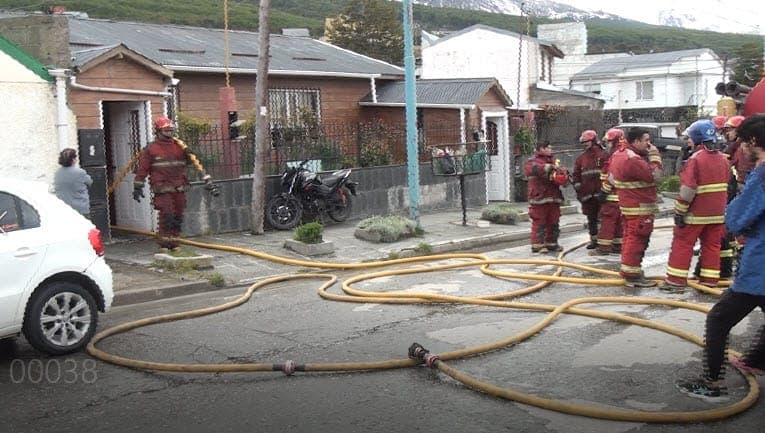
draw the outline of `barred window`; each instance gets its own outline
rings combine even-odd
[[[636,83],[636,100],[654,100],[653,91],[653,81],[640,81]]]
[[[285,126],[305,123],[307,119],[318,122],[321,118],[320,107],[320,91],[317,89],[269,89],[269,104],[271,123],[272,126],[278,125]]]

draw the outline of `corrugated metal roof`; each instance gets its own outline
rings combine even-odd
[[[652,67],[669,66],[676,62],[682,58],[712,53],[710,49],[703,49],[696,49],[628,56],[617,57],[604,59],[591,65],[572,76],[573,79],[612,74],[619,73],[629,70],[648,68]]]
[[[433,46],[448,40],[476,30],[483,30],[514,37],[517,38],[521,38],[521,37],[535,41],[541,45],[550,49],[555,56],[562,58],[564,57],[563,53],[551,42],[529,36],[523,35],[518,33],[481,24],[476,24],[438,39],[432,42],[429,46]]]
[[[111,46],[106,46],[94,48],[89,48],[71,52],[72,58],[72,66],[76,67],[80,67],[86,63],[99,56],[120,45],[109,45]]]
[[[417,80],[415,84],[417,105],[466,107],[475,105],[483,95],[493,87],[496,86],[500,95],[505,99],[507,106],[512,105],[512,101],[507,95],[498,82],[492,78],[478,78],[474,79],[427,79]],[[405,103],[405,81],[396,81],[383,84],[377,90],[377,102],[373,103],[373,96],[370,92],[360,101],[362,105],[399,105]]]
[[[176,25],[126,22],[69,17],[70,39],[70,50],[79,52],[85,49],[122,44],[148,58],[171,69],[196,68],[220,69],[225,67],[224,30]],[[361,74],[404,75],[402,68],[310,38],[272,34],[270,38],[270,60],[269,71],[289,71],[344,74]],[[257,69],[258,55],[258,33],[245,31],[229,31],[229,45],[230,49],[229,68],[234,72],[241,70],[253,71]]]

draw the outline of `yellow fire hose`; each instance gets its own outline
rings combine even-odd
[[[423,361],[409,358],[378,361],[298,364],[288,361],[283,363],[201,364],[166,363],[132,359],[105,352],[96,347],[97,343],[111,336],[149,325],[199,317],[234,308],[248,301],[256,290],[274,283],[300,279],[327,279],[318,289],[318,294],[325,299],[347,302],[404,304],[425,303],[455,303],[548,312],[545,317],[529,329],[500,341],[434,355],[428,364],[469,387],[497,397],[564,413],[610,420],[661,423],[680,423],[719,420],[745,411],[758,400],[759,388],[756,377],[742,371],[750,389],[743,399],[725,406],[707,410],[680,412],[660,412],[614,409],[575,404],[523,393],[491,384],[462,373],[444,362],[502,349],[525,340],[547,327],[562,314],[573,314],[637,325],[661,331],[703,346],[703,340],[698,336],[668,325],[617,313],[580,308],[580,304],[615,304],[663,305],[706,313],[710,308],[698,304],[674,300],[638,297],[590,297],[573,299],[559,305],[513,302],[506,300],[536,291],[554,282],[563,282],[586,285],[621,286],[624,282],[616,272],[563,261],[564,256],[584,243],[559,254],[557,260],[513,259],[489,259],[485,255],[474,253],[443,254],[364,263],[339,263],[306,261],[275,256],[244,248],[179,239],[180,243],[197,247],[238,253],[288,265],[325,269],[366,269],[398,265],[459,259],[459,262],[380,271],[351,277],[343,282],[342,289],[345,294],[333,294],[326,291],[339,280],[336,275],[307,273],[271,277],[254,284],[238,299],[216,306],[147,318],[112,327],[95,335],[87,347],[87,353],[101,360],[135,369],[201,373],[282,371],[289,375],[296,371],[315,372],[358,371],[414,367]],[[466,297],[420,292],[370,292],[352,288],[351,284],[382,277],[439,271],[480,265],[482,273],[503,279],[518,279],[539,281],[529,287],[505,293]],[[558,267],[552,275],[502,271],[490,267],[500,265],[525,265]],[[561,277],[564,267],[603,276],[606,278]],[[690,286],[706,293],[719,295],[721,291],[689,281]],[[149,235],[154,233],[114,227],[118,230]],[[738,352],[728,350],[732,356],[741,356]]]

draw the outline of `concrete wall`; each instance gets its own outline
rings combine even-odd
[[[69,68],[71,64],[69,45],[69,32],[67,18],[62,15],[37,15],[33,16],[6,18],[0,19],[0,34],[13,42],[39,61],[45,65],[52,65],[58,68]]]
[[[202,184],[194,184],[187,196],[187,207],[183,229],[183,234],[187,236],[223,232],[246,231],[251,229],[250,207],[252,183],[250,178],[219,182],[222,192],[218,198],[212,198],[204,189]],[[350,179],[359,183],[357,196],[353,197],[353,210],[349,224],[369,216],[398,214],[408,216],[408,200],[407,171],[405,165],[354,169]],[[430,164],[420,164],[420,211],[434,211],[440,209],[458,209],[462,206],[458,178],[433,176]],[[483,206],[486,202],[485,179],[483,174],[465,176],[465,194],[467,205],[473,207]],[[270,197],[279,191],[279,176],[269,176],[266,181],[266,197]]]

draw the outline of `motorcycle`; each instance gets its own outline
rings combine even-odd
[[[322,178],[317,174],[304,167],[309,160],[305,160],[296,166],[289,167],[282,173],[281,180],[282,192],[272,197],[266,204],[266,218],[269,224],[276,229],[283,230],[294,228],[300,222],[304,212],[315,214],[321,219],[325,213],[333,220],[339,222],[345,221],[350,215],[352,208],[352,196],[356,196],[356,187],[359,183],[348,180],[352,169],[342,169]]]

